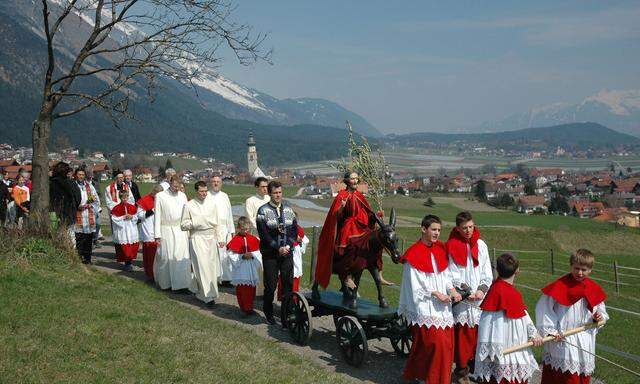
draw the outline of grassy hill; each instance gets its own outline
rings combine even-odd
[[[184,307],[157,290],[145,284],[85,268],[72,256],[57,248],[49,241],[10,237],[1,231],[0,240],[4,246],[0,252],[0,377],[2,383],[166,383],[318,383],[322,382],[347,383],[343,377],[332,373],[254,333]]]

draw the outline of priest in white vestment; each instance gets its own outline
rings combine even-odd
[[[231,281],[233,276],[232,272],[233,264],[232,260],[228,257],[226,245],[234,235],[235,229],[231,204],[228,196],[225,192],[221,191],[222,183],[222,179],[219,175],[215,175],[210,180],[211,189],[209,193],[213,199],[216,208],[217,222],[219,229],[219,236],[217,239],[217,245],[220,264],[220,274],[219,281],[223,282],[227,282]]]
[[[176,290],[187,289],[191,286],[191,262],[189,257],[188,240],[188,234],[182,230],[180,226],[183,208],[187,201],[186,195],[179,190],[181,182],[178,176],[173,176],[170,181],[170,188],[156,195],[154,206],[154,234],[159,247],[154,263],[154,277],[160,288]]]
[[[214,300],[218,295],[217,281],[219,274],[218,239],[222,238],[223,234],[217,219],[216,205],[213,197],[208,192],[206,183],[202,181],[195,182],[196,197],[188,202],[184,207],[181,220],[181,229],[189,232],[189,250],[194,279],[190,288],[196,295],[198,299],[206,303],[216,304]]]
[[[255,180],[254,184],[256,188],[256,194],[246,199],[245,206],[246,216],[251,222],[254,231],[257,231],[256,220],[258,209],[263,205],[269,203],[270,199],[267,188],[268,180],[264,177],[259,177]]]

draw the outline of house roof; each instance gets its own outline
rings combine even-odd
[[[534,177],[543,176],[558,175],[562,175],[564,171],[560,168],[532,168],[530,171],[530,175]]]
[[[545,200],[544,196],[532,195],[528,196],[523,196],[519,198],[519,204],[523,206],[533,206],[544,205],[545,201]]]
[[[593,202],[585,200],[572,200],[568,203],[570,207],[575,209],[578,213],[583,213],[586,211],[592,211],[594,210],[600,212],[604,211],[605,208],[602,202]]]

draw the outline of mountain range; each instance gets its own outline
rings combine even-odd
[[[430,132],[401,135],[388,135],[385,141],[402,146],[412,146],[417,147],[435,145],[452,145],[461,144],[482,146],[493,149],[532,150],[552,150],[559,146],[568,149],[575,150],[598,149],[614,149],[623,146],[640,148],[640,138],[613,130],[597,123],[571,123],[544,127],[529,128],[500,132],[456,134],[430,133]]]
[[[143,89],[132,87],[135,96],[129,106],[137,120],[133,121],[124,120],[116,128],[104,113],[91,109],[70,117],[56,120],[53,135],[65,135],[76,145],[86,149],[128,151],[186,151],[244,164],[246,153],[246,139],[250,131],[254,131],[263,164],[274,165],[293,161],[315,161],[337,157],[346,151],[345,120],[350,120],[357,132],[370,136],[380,136],[379,132],[362,117],[328,100],[307,98],[280,100],[265,93],[242,86],[210,70],[205,70],[195,84],[195,91],[171,79],[160,79],[160,89],[152,103],[146,100]],[[0,3],[0,111],[0,140],[19,145],[30,145],[31,126],[39,108],[43,74],[45,69],[46,47],[42,24],[41,2],[33,0],[5,0]],[[55,48],[59,67],[67,66],[92,26],[92,17],[79,13],[69,15],[58,35],[59,43]],[[125,25],[112,32],[107,43],[112,45],[137,31]],[[100,89],[108,78],[99,77],[82,81],[82,89]],[[103,64],[106,58],[98,57],[88,65]],[[49,4],[55,8],[62,0],[49,0]]]
[[[482,124],[477,130],[485,132],[495,132],[534,127],[549,126],[578,122],[596,122],[615,130],[640,137],[640,90],[604,90],[584,98],[581,102],[573,104],[565,102],[559,102],[540,107],[532,108],[528,111],[511,115],[497,121]]]

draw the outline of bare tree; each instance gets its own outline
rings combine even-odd
[[[246,65],[262,60],[270,61],[271,52],[261,49],[266,35],[253,32],[251,26],[236,23],[230,18],[235,8],[230,0],[42,0],[43,32],[46,38],[46,70],[44,74],[42,103],[32,130],[33,154],[33,182],[32,215],[35,219],[48,217],[49,204],[48,151],[53,122],[58,119],[74,115],[90,108],[97,108],[108,114],[115,124],[122,118],[133,118],[129,111],[129,100],[142,95],[151,98],[158,88],[158,78],[172,79],[189,86],[204,73],[213,70],[220,61],[220,49],[228,49],[241,64]],[[65,45],[60,36],[64,28],[80,17],[91,25],[84,36],[73,36],[79,43],[77,49]],[[102,89],[86,86],[91,79],[98,79]]]

